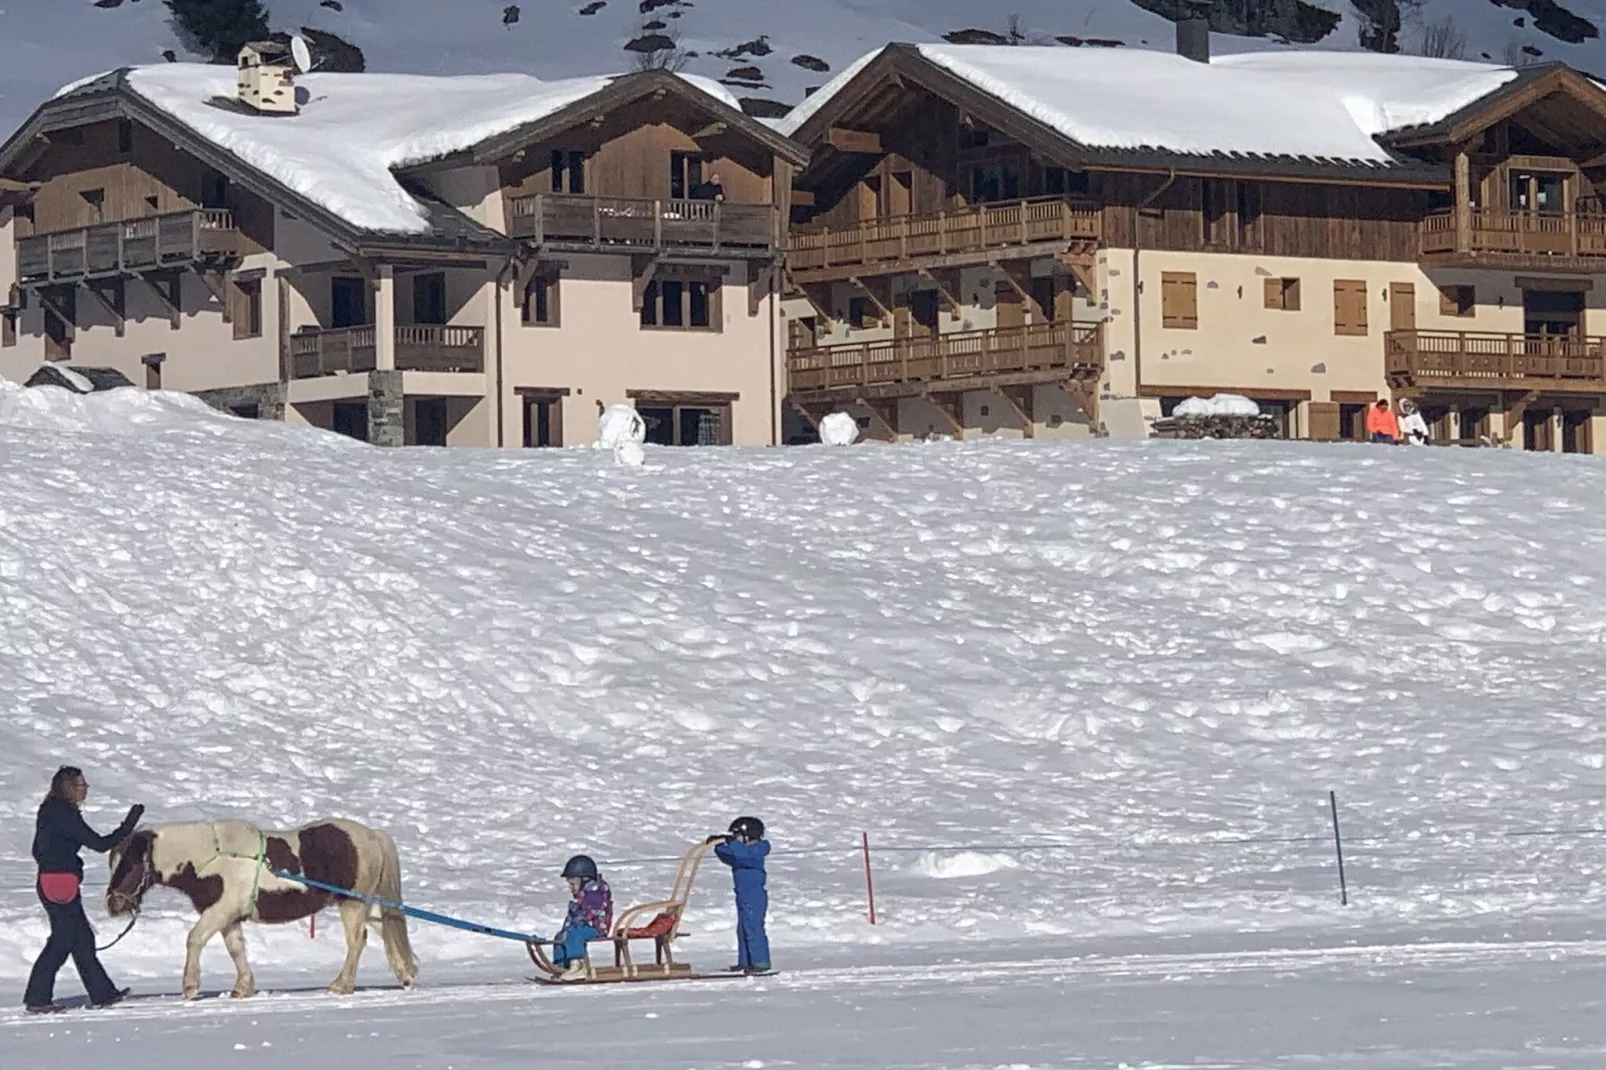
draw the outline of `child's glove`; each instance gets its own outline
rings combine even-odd
[[[705,840],[705,844],[710,845],[728,842],[732,837],[728,834],[715,834],[710,836]]]

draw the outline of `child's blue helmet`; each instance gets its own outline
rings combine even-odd
[[[729,827],[729,832],[733,835],[745,840],[756,841],[764,838],[765,827],[762,821],[756,817],[744,816],[734,820]]]

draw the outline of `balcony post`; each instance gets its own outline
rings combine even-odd
[[[1469,253],[1472,248],[1472,221],[1470,197],[1470,167],[1468,155],[1465,151],[1458,151],[1455,160],[1455,204],[1456,248],[1458,253]]]
[[[378,265],[375,286],[375,369],[381,371],[391,371],[396,369],[396,342],[394,269],[391,264]]]

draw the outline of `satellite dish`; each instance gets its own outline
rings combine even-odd
[[[302,36],[291,34],[289,40],[293,60],[298,72],[305,74],[312,70],[312,57],[306,40]]]

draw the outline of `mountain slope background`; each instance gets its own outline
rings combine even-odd
[[[641,64],[664,64],[722,79],[755,114],[778,114],[862,54],[890,41],[959,41],[1171,49],[1174,39],[1171,20],[1189,0],[1013,0],[991,7],[968,0],[510,0],[266,0],[269,21],[274,31],[315,30],[315,48],[338,68],[438,74],[520,71],[551,78],[626,70]],[[1606,70],[1600,28],[1606,25],[1606,0],[1206,0],[1218,52],[1291,47],[1394,50],[1514,64],[1563,60],[1588,71]],[[162,0],[9,0],[0,11],[0,126],[13,131],[40,101],[71,80],[121,66],[205,58],[204,50],[180,31]]]

